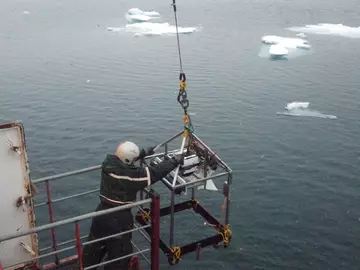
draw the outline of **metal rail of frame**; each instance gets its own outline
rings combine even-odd
[[[55,265],[61,264],[58,255],[59,253],[76,248],[77,256],[73,258],[74,260],[78,259],[78,268],[81,270],[86,270],[95,268],[101,266],[123,259],[137,255],[143,255],[145,253],[150,251],[151,255],[151,270],[159,270],[159,245],[160,223],[160,195],[153,191],[149,192],[150,198],[133,203],[112,208],[107,210],[97,211],[82,215],[63,220],[57,222],[53,222],[52,202],[59,201],[71,198],[82,196],[91,192],[81,193],[65,197],[52,201],[50,196],[49,179],[54,180],[66,177],[62,173],[59,177],[55,175],[34,181],[36,184],[45,182],[46,186],[48,201],[44,204],[48,204],[50,223],[29,230],[8,235],[0,236],[0,243],[19,237],[26,235],[35,234],[42,231],[51,230],[52,241],[53,243],[52,247],[43,249],[40,251],[45,251],[52,248],[54,251],[46,253],[26,261],[20,261],[15,264],[4,267],[4,269],[9,269],[21,264],[36,265],[39,259],[54,255],[55,255]],[[103,238],[81,243],[86,236],[81,237],[79,222],[88,219],[116,212],[146,204],[146,203],[150,203],[154,214],[151,219],[151,225],[142,226],[123,232],[111,235]],[[152,233],[151,240],[144,235],[146,239],[150,241],[152,247],[141,250],[134,246],[138,251],[110,261],[106,261],[83,269],[81,258],[82,254],[82,247],[86,245],[122,235],[128,233],[142,230],[145,229],[151,229]],[[75,239],[67,241],[57,244],[55,234],[54,228],[62,226],[67,224],[75,224]],[[93,170],[90,168],[85,170],[66,173],[66,176],[70,176],[81,173],[83,173]],[[58,247],[72,242],[76,242],[76,245],[60,249]],[[42,203],[37,206],[45,205]]]

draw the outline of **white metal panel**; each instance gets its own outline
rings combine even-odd
[[[33,203],[31,199],[26,203],[18,208],[16,205],[17,199],[23,196],[31,195],[31,192],[28,167],[24,132],[21,124],[11,123],[10,124],[0,125],[0,211],[1,215],[0,226],[0,235],[5,235],[22,231],[35,227],[35,218],[34,214]],[[0,243],[0,261],[4,267],[10,266],[26,260],[31,259],[38,255],[37,244],[37,240],[35,235],[29,235],[6,241]],[[35,253],[31,254],[22,244],[23,244]],[[18,151],[14,151],[11,145],[18,147]]]

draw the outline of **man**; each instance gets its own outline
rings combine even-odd
[[[160,180],[177,167],[178,164],[183,164],[183,155],[178,155],[155,166],[146,166],[142,168],[134,164],[148,155],[154,154],[153,147],[140,150],[136,144],[128,141],[120,144],[116,150],[115,155],[107,155],[102,165],[100,196],[100,203],[95,211],[108,209],[117,206],[134,202],[136,199],[137,192],[154,183]],[[131,232],[120,236],[84,246],[82,259],[83,261],[83,268],[100,263],[105,254],[108,253],[108,260],[112,260],[129,254],[133,252],[131,241],[132,236]],[[96,217],[92,221],[90,232],[88,237],[88,241],[101,238],[124,231],[127,231],[133,228],[133,215],[130,209]],[[128,258],[104,265],[105,270],[129,270],[130,256]]]

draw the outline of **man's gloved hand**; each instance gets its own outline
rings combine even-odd
[[[182,165],[184,164],[184,153],[182,154],[178,154],[172,157],[172,161],[173,159],[177,164]]]
[[[147,156],[155,154],[155,150],[154,152],[155,146],[152,147],[150,147],[143,149],[145,152],[145,156]]]
[[[136,159],[139,160],[145,158],[147,156],[155,154],[155,150],[154,152],[155,146],[152,147],[150,147],[141,149],[139,157]]]

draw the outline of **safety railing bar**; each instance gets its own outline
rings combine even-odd
[[[68,172],[54,175],[42,178],[37,179],[32,181],[33,184],[38,184],[47,181],[51,181],[71,176],[89,172],[93,171],[98,170],[101,168],[101,165],[98,165],[94,166],[78,170]]]
[[[89,167],[82,169],[68,172],[54,175],[37,179],[33,180],[32,181],[33,184],[39,184],[48,181],[52,181],[60,179],[89,172],[94,171],[101,169],[101,166],[103,165],[98,165],[90,167]],[[164,155],[164,153],[160,153],[156,154],[147,156],[144,158],[145,160],[160,156]],[[171,151],[168,151],[168,153],[178,152],[177,151],[179,150],[175,150]]]
[[[144,261],[145,259],[150,266],[151,263],[146,256],[142,253],[140,254],[144,259]],[[133,241],[131,241],[132,245],[134,246],[136,250],[141,251]]]
[[[47,203],[49,202],[43,202],[41,203],[35,204],[34,206],[35,208],[38,207],[45,205],[49,204]]]
[[[56,245],[59,246],[57,247],[64,245],[69,244],[73,242],[76,242],[76,239],[72,239],[70,240],[69,240],[62,242]],[[54,247],[50,246],[49,247],[43,248],[39,250],[39,252],[43,252]],[[87,238],[88,236],[89,235],[85,235],[80,238],[81,240]]]
[[[104,210],[98,211],[93,212],[75,217],[59,221],[49,224],[44,225],[21,232],[14,233],[3,236],[0,237],[0,242],[19,237],[42,231],[53,228],[68,224],[73,223],[98,216],[100,216],[112,213],[123,210],[130,209],[139,205],[144,205],[142,204],[148,203],[152,201],[152,199],[144,199],[146,200],[141,200],[130,204],[118,206],[116,207]]]
[[[128,233],[128,232],[137,231],[139,230],[142,235],[145,236],[145,235],[141,230],[152,226],[150,224],[143,226],[139,227],[135,225],[136,227],[137,228],[130,231],[124,232],[118,233],[120,234],[113,235],[95,240],[84,242],[84,246],[88,244],[94,243],[98,241],[106,240],[106,239]],[[58,247],[61,246],[72,243],[72,242],[76,242],[76,239],[71,239],[57,244]],[[54,247],[50,246],[39,250],[39,252],[43,252],[52,248]],[[88,237],[88,235],[85,235],[80,238],[82,240]],[[148,240],[150,243],[150,239],[148,238],[145,239]],[[139,209],[139,206],[138,207]]]
[[[169,143],[170,142],[181,135],[182,133],[183,135],[184,131],[181,131],[179,132],[175,135],[174,135],[165,141],[156,146],[154,150],[155,151],[162,146]]]
[[[150,242],[151,242],[151,239],[140,229],[139,231],[144,237],[145,238]],[[138,227],[135,223],[134,226],[138,228]]]
[[[67,247],[63,249],[62,249],[47,253],[43,255],[38,256],[24,261],[20,262],[17,263],[9,266],[4,267],[4,269],[11,268],[17,265],[22,264],[36,260],[44,258],[62,252],[75,248],[75,246],[70,246],[72,247]]]
[[[59,198],[55,199],[50,202],[54,203],[59,202],[65,200],[74,198],[82,196],[89,194],[94,193],[100,190],[101,189],[95,189],[97,190],[92,190],[76,194],[72,195]],[[42,205],[46,205],[47,203],[48,202],[45,202],[37,204],[36,203],[35,207],[42,206]]]
[[[111,263],[136,255],[150,251],[150,248],[142,250],[129,254],[128,255],[117,258],[97,264],[84,268],[84,270],[87,270],[95,268]]]
[[[149,224],[144,226],[143,226],[139,228],[132,229],[124,232],[122,232],[108,236],[93,240],[82,243],[83,247],[84,246],[98,242],[112,238],[126,234],[132,232],[140,230],[152,226]]]
[[[77,194],[72,195],[59,198],[52,200],[53,203],[61,201],[68,199],[74,198],[82,196],[93,193],[98,192],[100,189],[99,188],[95,190],[92,190],[84,192]]]

